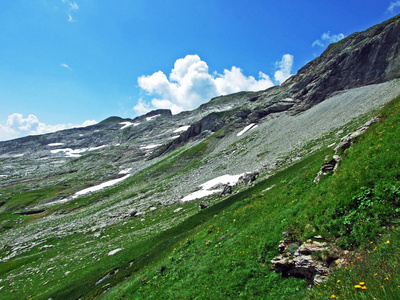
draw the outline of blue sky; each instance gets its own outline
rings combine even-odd
[[[132,118],[154,108],[171,108],[175,114],[182,110],[192,109],[218,95],[244,90],[259,90],[282,82],[306,63],[322,53],[329,43],[336,41],[356,31],[361,31],[400,13],[400,0],[328,1],[260,1],[179,0],[173,1],[150,0],[120,1],[92,0],[15,0],[3,1],[0,13],[0,141],[30,134],[36,134],[83,125],[92,124],[113,115]]]

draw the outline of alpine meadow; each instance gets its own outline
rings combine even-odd
[[[168,109],[157,109],[132,119],[112,116],[94,125],[29,136],[0,142],[0,299],[340,299],[400,299],[400,15],[361,32],[357,32],[329,45],[325,51],[281,84],[261,91],[246,91],[215,97],[195,109],[174,114]]]

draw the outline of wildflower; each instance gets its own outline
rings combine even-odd
[[[390,240],[386,240],[388,241],[385,243],[390,244]]]
[[[355,285],[354,288],[359,289],[362,287],[359,285]]]
[[[366,286],[362,286],[362,289],[365,290],[368,288]]]
[[[378,274],[379,273],[375,273],[374,276],[377,276]]]
[[[359,285],[361,286],[365,285],[365,282],[360,282]]]
[[[331,294],[331,298],[335,298],[337,297],[333,294],[332,296]]]
[[[337,280],[337,283],[340,283],[340,280]]]
[[[389,277],[385,277],[384,280],[389,280]]]

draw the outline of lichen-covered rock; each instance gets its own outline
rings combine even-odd
[[[296,243],[292,243],[291,240],[286,238],[279,243],[278,250],[280,254],[270,261],[273,265],[274,270],[281,273],[285,276],[292,276],[304,278],[313,283],[314,284],[318,284],[324,281],[329,277],[330,269],[332,262],[336,260],[338,257],[339,250],[326,242],[312,241],[301,244],[293,254],[293,250]],[[332,266],[336,266],[339,264],[335,264]]]

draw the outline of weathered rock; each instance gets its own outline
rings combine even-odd
[[[288,237],[284,237],[286,238],[280,242],[278,249],[280,255],[273,258],[271,261],[275,270],[276,271],[281,273],[285,276],[292,276],[304,278],[315,284],[321,283],[327,279],[329,275],[331,262],[337,259],[339,255],[331,253],[337,253],[339,250],[331,251],[334,247],[325,242],[313,241],[301,244],[293,254],[294,245]]]
[[[53,245],[45,245],[41,247],[40,246],[39,251],[41,251],[47,249],[52,248],[55,246]]]
[[[200,209],[206,209],[208,206],[209,205],[205,202],[200,202],[199,207],[200,205]]]
[[[378,83],[390,80],[398,77],[400,72],[400,29],[399,18],[398,16],[373,27],[363,32],[355,33],[336,43],[331,44],[324,52],[321,56],[309,63],[298,71],[297,75],[288,79],[282,86],[287,88],[293,98],[301,100],[295,109],[302,111],[322,101],[337,91],[354,88],[365,85]]]
[[[260,174],[257,172],[253,172],[251,173],[247,173],[240,177],[238,181],[237,180],[237,185],[246,185],[250,184],[255,181],[257,177]]]
[[[339,150],[340,149],[345,150],[351,146],[352,140],[359,136],[363,133],[368,130],[371,125],[379,121],[379,117],[377,116],[371,119],[362,126],[356,129],[355,131],[350,133],[341,139],[340,143],[338,145],[335,149],[335,154],[336,156]]]
[[[37,210],[32,210],[21,212],[15,212],[14,214],[24,215],[28,215],[37,214],[47,211],[44,209],[41,209]]]
[[[231,186],[227,184],[223,186],[223,189],[220,195],[223,196],[228,194],[232,194],[232,186]]]

